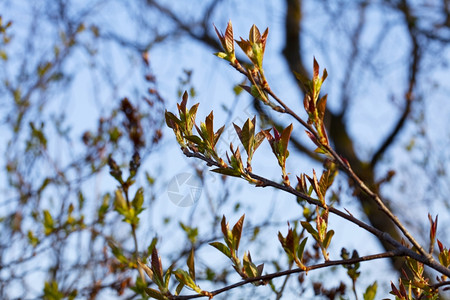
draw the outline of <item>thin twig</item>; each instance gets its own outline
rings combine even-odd
[[[276,300],[280,300],[283,295],[283,293],[287,285],[287,283],[289,279],[291,274],[287,274],[285,278],[281,287],[280,290],[276,292]],[[292,261],[289,265],[289,270],[291,270],[293,265],[293,263]]]
[[[306,267],[306,271],[304,268],[297,268],[273,273],[251,278],[246,279],[234,284],[216,290],[211,292],[210,293],[214,296],[238,287],[254,282],[258,282],[262,284],[266,284],[269,281],[275,278],[286,276],[292,274],[306,272],[319,269],[326,268],[332,266],[353,264],[368,261],[385,258],[404,255],[399,251],[394,250],[377,254],[348,259],[331,261],[331,260],[323,263],[310,266]],[[195,294],[197,295],[172,296],[171,299],[176,300],[184,300],[204,297],[208,297],[205,295]]]
[[[444,286],[450,286],[450,281],[445,281],[437,283],[429,286],[432,287],[430,288],[434,288],[437,289]]]

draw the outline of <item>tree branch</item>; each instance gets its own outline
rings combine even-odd
[[[299,73],[309,78],[309,74],[302,61],[301,55],[302,51],[301,46],[301,39],[300,35],[301,31],[302,7],[302,0],[286,0],[285,34],[285,44],[284,48],[282,52],[291,71],[291,73],[293,76],[295,72]],[[305,93],[305,90],[302,84],[295,79],[303,93]]]
[[[368,261],[384,258],[398,256],[403,254],[398,251],[395,250],[387,252],[343,260],[328,261],[323,263],[310,266],[306,267],[306,270],[302,268],[297,268],[273,273],[251,278],[246,279],[239,282],[222,288],[211,292],[210,293],[214,296],[230,290],[250,283],[257,282],[261,284],[265,284],[272,279],[292,274],[306,272],[319,269],[330,267],[330,266],[347,265]],[[197,295],[173,296],[169,299],[176,300],[184,300],[205,297],[209,297],[205,295],[195,294]]]
[[[327,206],[319,201],[293,188],[289,184],[288,186],[281,184],[247,171],[246,174],[252,178],[261,182],[258,186],[264,187],[271,186],[277,189],[282,190],[306,201],[311,204],[327,209],[332,213],[355,224],[376,236],[380,240],[387,242],[398,251],[405,256],[408,256],[428,266],[445,275],[450,277],[450,269],[446,268],[435,261],[433,257],[429,254],[411,237],[412,240],[416,242],[413,244],[420,253],[420,254],[406,247],[396,240],[389,234],[378,229],[354,217],[350,214],[342,211],[336,208]],[[206,162],[208,166],[214,166],[222,168],[217,162],[197,152],[192,152],[188,149],[184,147],[183,152],[187,157],[193,157],[198,158]],[[398,220],[394,215],[393,221]],[[400,222],[401,228],[404,228],[402,224]],[[369,188],[368,192],[372,193]],[[345,164],[341,159],[341,163]],[[347,167],[351,172],[351,168]],[[232,168],[228,168],[229,170],[233,170]],[[409,234],[405,228],[405,232]]]

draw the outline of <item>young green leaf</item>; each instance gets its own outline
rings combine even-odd
[[[44,219],[43,223],[45,230],[45,235],[49,235],[52,231],[53,233],[54,225],[54,221],[49,211],[48,210],[44,210],[43,215],[44,213]]]
[[[196,284],[194,280],[190,276],[187,272],[181,269],[177,269],[174,273],[177,280],[195,291],[199,293],[202,291]]]
[[[326,250],[328,248],[332,238],[334,234],[334,232],[335,231],[331,230],[327,232],[323,242],[323,246]]]
[[[227,221],[226,223],[226,218],[224,214],[221,221],[221,230],[224,237],[228,237],[228,231],[229,229]]]
[[[166,110],[165,113],[165,117],[166,125],[170,128],[174,129],[174,125],[182,126],[181,125],[181,120],[180,120],[172,113]]]
[[[195,281],[195,273],[194,256],[194,248],[192,248],[189,255],[187,259],[187,264],[191,278]]]
[[[363,299],[366,300],[374,300],[376,295],[377,289],[377,283],[376,280],[373,284],[368,286],[364,294],[363,295]]]
[[[316,241],[320,241],[318,233],[312,226],[309,222],[303,221],[301,221],[301,223],[302,227],[310,233]]]
[[[220,242],[212,242],[208,244],[214,247],[220,251],[226,256],[229,258],[231,258],[231,253],[228,247],[224,244]]]
[[[286,159],[289,155],[289,151],[287,150],[290,137],[293,127],[292,122],[290,125],[283,130],[280,141],[282,146],[282,148],[281,148],[283,152],[281,153]]]
[[[319,65],[314,56],[313,61],[313,80],[318,78],[319,74]]]
[[[263,272],[264,268],[264,263],[263,263],[257,266],[258,273],[258,276],[261,276]]]
[[[313,178],[312,178],[307,175],[306,176],[308,180],[313,188],[315,192],[322,204],[325,204],[325,201],[324,194],[322,194],[322,190],[320,187],[319,182],[316,175],[315,170],[313,170]]]
[[[193,135],[187,135],[189,136],[185,136],[184,138],[189,141],[199,146],[203,147],[203,141],[200,137]]]
[[[177,286],[176,288],[175,295],[179,295],[181,292],[184,286],[185,286],[184,283],[180,282]]]
[[[217,53],[216,55],[225,59],[231,62],[232,63],[234,63],[235,57],[234,42],[232,24],[230,20],[227,25],[227,27],[225,31],[225,34],[220,33],[214,25],[215,30],[225,52],[226,53]]]
[[[111,250],[111,251],[114,256],[120,263],[124,264],[128,264],[128,260],[124,255],[122,249],[120,248],[112,242],[109,242],[108,245]]]
[[[319,237],[319,241],[322,242],[324,241],[327,231],[327,220],[321,216],[319,214],[316,219],[316,226],[318,233]]]
[[[136,192],[135,196],[132,202],[132,205],[136,212],[138,214],[143,211],[142,207],[144,200],[143,192],[143,188],[141,186]]]
[[[241,172],[237,170],[229,168],[215,168],[217,169],[213,169],[210,171],[217,173],[230,176],[237,177],[241,177]]]
[[[160,300],[166,300],[167,298],[158,291],[154,289],[145,287],[144,289],[148,296],[150,296],[152,298]]]
[[[137,262],[139,266],[143,271],[144,269],[144,271],[151,280],[153,280],[153,272],[147,265],[143,263],[139,260]]]
[[[245,214],[241,216],[241,217],[236,223],[233,227],[232,232],[233,242],[234,250],[237,251],[239,247],[241,236],[243,228],[243,223],[245,218]]]
[[[188,226],[181,222],[179,223],[180,227],[185,231],[188,238],[191,243],[194,244],[196,243],[198,235],[198,228],[196,227],[192,227]]]
[[[231,142],[230,145],[230,149],[232,153],[231,159],[227,154],[227,156],[228,160],[232,168],[233,169],[237,171],[241,174],[244,174],[244,169],[241,156],[240,153],[239,147],[237,147],[235,151],[233,148],[233,144]]]
[[[225,128],[225,126],[222,126],[222,127],[218,129],[216,133],[214,134],[213,147],[214,148],[218,141]]]
[[[170,280],[172,274],[172,270],[174,266],[175,265],[171,265],[166,271],[164,275],[164,291],[168,291]]]
[[[243,263],[245,274],[250,278],[256,277],[259,276],[259,271],[256,266],[252,261],[251,259],[250,252],[247,253],[244,253],[243,259]]]
[[[180,104],[177,103],[177,107],[179,112],[183,114],[185,116],[187,115],[187,111],[186,106],[188,98],[188,94],[185,90],[182,96],[182,100]]]
[[[158,252],[156,248],[154,248],[151,257],[151,269],[153,273],[153,280],[156,285],[161,289],[164,287],[163,275],[163,271],[160,256],[159,258]]]
[[[320,122],[323,122],[324,117],[326,108],[327,96],[326,94],[325,96],[324,96],[318,100],[317,105],[318,119],[319,117]]]
[[[297,252],[297,256],[300,262],[301,262],[303,257],[304,249],[305,248],[308,237],[307,237],[303,239],[298,248]]]
[[[255,119],[251,120],[247,119],[242,128],[241,130],[237,125],[233,123],[234,127],[243,146],[247,154],[247,155],[251,155],[252,153],[254,138],[255,126]]]
[[[206,117],[205,121],[206,129],[208,137],[209,142],[212,144],[213,144],[214,131],[213,128],[213,112],[211,111],[209,115]]]
[[[241,36],[240,39],[241,40],[236,40],[236,42],[242,50],[247,56],[249,59],[253,61],[253,54],[252,47],[249,41],[244,40]]]
[[[197,103],[193,105],[189,110],[189,115],[192,121],[193,123],[196,117],[196,114],[198,109],[199,103]]]
[[[259,29],[253,24],[250,30],[249,35],[249,39],[250,43],[256,43],[260,41],[261,35]]]
[[[156,237],[154,237],[151,242],[150,244],[147,248],[147,253],[149,253],[145,256],[147,257],[153,253],[153,249],[154,249],[158,241],[158,238]]]
[[[261,130],[263,131],[258,132],[255,137],[254,151],[256,151],[256,150],[264,140],[265,138],[265,136],[264,131],[266,132],[270,130]]]
[[[127,203],[125,199],[121,190],[120,189],[116,189],[115,194],[114,208],[120,213],[123,214],[124,211],[127,210]]]

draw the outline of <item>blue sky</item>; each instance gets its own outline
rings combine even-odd
[[[362,32],[361,50],[369,53],[376,43],[375,39],[381,37],[381,45],[370,61],[357,61],[350,78],[343,70],[343,66],[352,58],[348,56],[349,44],[344,42],[347,34],[357,23],[356,5],[337,20],[329,16],[313,1],[305,1],[305,20],[304,56],[308,62],[307,67],[311,70],[314,56],[322,68],[327,68],[329,76],[324,86],[325,92],[329,93],[329,108],[338,110],[344,80],[351,80],[350,89],[353,100],[348,113],[349,129],[361,154],[368,157],[390,129],[400,111],[400,103],[404,92],[406,55],[409,46],[396,14],[375,6],[366,17],[367,25]],[[276,231],[287,232],[286,220],[298,219],[302,213],[294,204],[295,199],[269,189],[256,189],[237,179],[229,178],[231,203],[241,203],[242,209],[236,214],[232,205],[223,207],[215,202],[222,187],[218,175],[206,174],[203,193],[197,207],[181,208],[172,204],[166,196],[167,183],[178,173],[192,172],[192,166],[203,165],[183,156],[170,130],[165,127],[163,140],[157,151],[150,156],[143,167],[153,176],[158,176],[155,207],[145,213],[149,227],[141,233],[143,239],[151,240],[155,231],[162,239],[162,253],[169,253],[171,248],[184,235],[180,232],[173,233],[173,227],[163,227],[164,218],[171,217],[173,225],[180,221],[202,225],[201,215],[212,207],[228,217],[231,223],[235,222],[240,214],[245,212],[249,223],[255,223],[260,215],[272,214],[271,219],[280,226],[270,229],[270,253],[254,248],[254,256],[266,260],[280,255]],[[62,162],[70,157],[68,150],[78,150],[76,144],[84,130],[95,128],[98,116],[117,104],[124,95],[136,100],[145,92],[146,86],[142,78],[142,62],[138,53],[123,48],[110,40],[102,40],[98,45],[86,38],[86,45],[99,52],[94,56],[87,55],[86,48],[75,51],[65,68],[73,77],[68,89],[50,94],[51,101],[42,119],[54,112],[65,111],[75,147],[61,152],[60,140],[54,141],[50,150]],[[215,51],[186,38],[176,38],[156,45],[149,50],[151,68],[157,77],[159,91],[166,100],[166,108],[174,113],[179,98],[177,92],[184,69],[193,70],[192,83],[198,95],[189,104],[200,102],[198,122],[214,109],[216,127],[227,121],[227,134],[233,121],[242,125],[247,117],[252,117],[251,100],[247,95],[235,96],[231,88],[242,81],[242,76],[223,61],[213,55]],[[282,32],[284,7],[276,1],[259,2],[229,1],[214,16],[214,24],[223,31],[229,19],[233,22],[235,37],[247,37],[249,28],[255,23],[261,30],[270,27],[264,62],[266,73],[274,91],[304,117],[301,97],[281,55],[283,38]],[[97,1],[87,21],[137,43],[152,36],[151,30],[170,31],[174,25],[165,18],[151,20],[159,15],[150,11],[138,11],[138,16],[148,21],[148,26],[141,25],[139,18],[133,19],[120,1]],[[420,92],[426,102],[424,114],[426,128],[440,128],[427,131],[428,146],[444,158],[450,158],[446,146],[450,137],[444,130],[450,125],[447,117],[450,111],[446,96],[448,89],[445,80],[448,70],[438,65],[430,77],[420,79],[427,82]],[[425,204],[419,200],[427,195],[428,182],[400,190],[412,175],[410,170],[420,178],[426,177],[419,167],[404,168],[411,158],[403,153],[406,145],[417,136],[417,127],[409,126],[387,157],[387,162],[379,170],[381,174],[392,167],[399,168],[398,177],[386,190],[396,197],[420,195],[414,202],[423,214],[419,218],[421,224],[427,224],[425,211],[438,212],[443,207],[429,202]],[[366,254],[382,251],[375,240],[355,227],[331,217],[330,226],[336,230],[335,243],[331,251],[333,258],[338,258],[342,246],[359,249],[362,242],[366,245],[359,254]],[[30,25],[33,7],[20,2],[6,1],[3,5],[10,10],[16,38],[12,47],[20,52]],[[273,179],[279,179],[280,174],[267,142],[255,153],[253,169]],[[311,174],[313,168],[320,171],[322,166],[294,153],[287,161],[292,178],[302,172]],[[86,185],[99,195],[115,187],[106,171]],[[45,30],[36,34],[42,41],[36,52],[43,56],[52,46],[55,29],[42,23]],[[343,206],[358,216],[360,207],[345,189],[345,177],[336,182],[344,186]],[[175,10],[195,19],[201,11],[198,7],[166,1]],[[299,124],[294,124],[294,135],[306,141],[304,131]],[[389,268],[387,261],[377,264],[384,274]],[[8,194],[7,181],[0,175],[2,190]],[[392,30],[386,33],[383,21],[392,23]],[[223,105],[233,110],[230,117],[221,109]],[[409,206],[407,201],[392,204],[401,208]],[[234,141],[232,135],[223,135],[224,142]],[[448,224],[448,217],[440,216],[440,224]],[[283,116],[279,117],[286,125],[293,121]],[[447,62],[450,55],[448,50],[441,54]],[[138,6],[133,3],[130,10],[137,12]],[[438,164],[439,156],[429,157]],[[449,236],[442,227],[442,237]],[[422,158],[418,150],[417,159]]]

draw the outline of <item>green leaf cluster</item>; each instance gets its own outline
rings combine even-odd
[[[329,259],[329,254],[327,253],[327,249],[329,246],[332,238],[334,234],[334,230],[327,230],[328,224],[328,210],[324,209],[320,214],[318,206],[316,209],[316,221],[315,219],[316,228],[314,228],[309,222],[305,221],[301,221],[302,226],[315,240],[318,244],[322,251],[325,260],[328,261]]]
[[[265,136],[262,130],[255,135],[256,117],[252,119],[248,119],[241,128],[233,123],[236,132],[247,154],[247,169],[251,172],[251,163],[254,153],[264,139]]]
[[[286,160],[289,155],[288,146],[289,141],[291,133],[292,133],[293,125],[291,124],[282,131],[281,135],[275,127],[273,127],[274,136],[271,135],[269,131],[263,131],[263,133],[266,137],[272,149],[272,151],[276,157],[279,165],[281,167],[282,171],[283,182],[287,185],[290,185],[289,179],[286,170]]]
[[[323,147],[328,145],[329,143],[325,127],[324,120],[327,99],[327,95],[320,98],[319,97],[322,85],[328,75],[328,74],[325,68],[321,77],[319,75],[319,65],[314,57],[313,64],[313,77],[311,80],[299,73],[295,73],[296,77],[303,85],[306,91],[303,102],[305,110],[308,115],[308,123],[313,124],[317,131],[319,137],[318,141],[315,136],[309,132],[307,132],[312,141],[318,146],[317,152],[323,153],[327,153],[327,150]]]
[[[238,257],[238,251],[243,228],[243,226],[245,215],[243,215],[236,223],[230,231],[227,221],[224,215],[221,222],[221,228],[225,244],[220,242],[213,242],[209,244],[216,248],[226,256],[232,261],[233,267],[238,274],[244,279],[257,277],[262,275],[264,265],[263,264],[256,266],[252,261],[251,257],[250,252],[245,252],[243,258],[243,263]],[[258,282],[253,283],[256,285],[262,284]]]
[[[293,228],[289,227],[288,232],[284,238],[280,231],[278,234],[278,238],[284,250],[288,256],[289,262],[294,262],[297,266],[306,270],[306,268],[303,262],[303,257],[304,251],[306,244],[308,238],[307,237],[301,240],[301,235],[297,233],[296,227]]]

